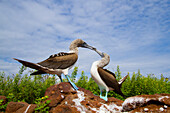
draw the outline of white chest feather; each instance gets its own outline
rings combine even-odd
[[[91,73],[92,77],[97,84],[99,86],[100,90],[104,90],[104,88],[107,92],[109,89],[102,79],[101,78],[98,72],[98,69],[97,64],[100,62],[98,61],[97,61],[93,63],[91,69]]]

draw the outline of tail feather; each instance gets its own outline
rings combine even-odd
[[[37,71],[30,74],[31,75],[37,75],[42,74],[46,74],[46,72],[41,71]]]
[[[39,65],[38,64],[25,61],[14,58],[12,59],[16,60],[24,65],[24,66],[32,68],[32,69],[41,70],[42,67]]]
[[[120,82],[118,82],[120,89],[121,87],[123,82],[127,79],[128,75],[125,76],[125,77],[118,81]]]

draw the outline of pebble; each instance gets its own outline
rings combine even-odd
[[[167,109],[169,107],[166,105],[164,105],[164,108]]]
[[[149,109],[148,108],[144,108],[144,110],[146,113]]]
[[[158,110],[163,111],[165,109],[162,107]]]

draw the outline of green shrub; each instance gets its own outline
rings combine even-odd
[[[12,96],[9,101],[15,101],[13,102],[23,101],[31,104],[32,103],[38,98],[39,98],[43,97],[46,90],[50,86],[55,84],[57,80],[54,75],[52,77],[48,75],[44,75],[28,76],[27,74],[23,75],[22,75],[25,68],[26,67],[22,66],[18,74],[14,75],[12,76],[14,77],[8,76],[6,76],[5,73],[0,73],[0,87],[1,87],[0,91],[0,95],[3,95],[7,97],[10,96],[8,95]]]
[[[49,108],[47,105],[52,101],[50,100],[45,100],[48,99],[48,96],[46,96],[38,99],[36,99],[35,103],[37,106],[35,109],[35,113],[50,113],[48,112]]]
[[[44,75],[28,76],[28,74],[23,75],[23,71],[27,69],[23,66],[19,70],[18,74],[11,76],[7,76],[4,72],[0,72],[0,95],[3,95],[7,97],[9,101],[13,101],[15,102],[22,101],[26,102],[30,104],[35,102],[37,98],[38,99],[43,97],[45,92],[47,88],[57,83],[58,78],[54,75],[50,76],[51,75]],[[138,95],[149,94],[154,94],[159,93],[157,94],[164,93],[170,93],[170,82],[168,78],[164,78],[162,74],[160,78],[156,78],[154,74],[149,74],[146,76],[141,75],[140,70],[138,70],[138,72],[131,75],[128,73],[129,76],[127,78],[123,84],[121,89],[124,94],[127,97]],[[70,78],[77,86],[92,91],[93,94],[98,95],[100,94],[100,91],[98,85],[96,84],[92,78],[85,75],[84,71],[83,70],[80,77],[77,81],[76,79],[77,75],[78,67],[75,67],[74,70],[71,75]],[[119,80],[126,75],[121,76],[121,70],[120,72],[119,66],[117,66],[117,70],[115,73],[117,80]],[[117,94],[113,91],[110,91],[108,94],[109,97],[113,97],[118,98],[124,100],[121,96]],[[64,81],[68,81],[65,78]]]
[[[2,99],[1,98],[0,102],[0,111],[5,111],[6,108],[8,103],[7,103],[3,105],[1,105],[2,104],[4,100]]]

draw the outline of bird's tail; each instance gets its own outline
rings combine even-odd
[[[36,71],[30,74],[31,75],[35,75],[46,74],[46,72],[42,71]]]
[[[33,63],[26,61],[21,60],[14,58],[12,59],[16,60],[24,65],[24,66],[32,68],[32,69],[41,70],[42,67],[39,65],[35,63]]]
[[[118,81],[120,82],[118,82],[120,89],[121,87],[123,82],[127,79],[128,75],[125,76],[125,77]]]

